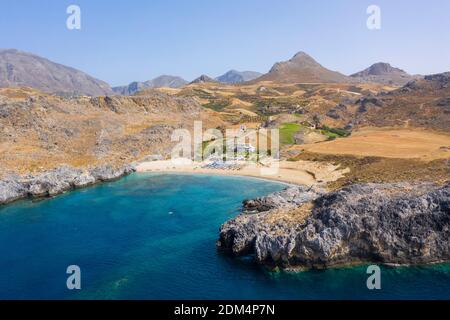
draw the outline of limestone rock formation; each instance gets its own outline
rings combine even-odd
[[[245,202],[244,209],[250,205],[257,213],[250,214],[245,213],[225,223],[221,228],[218,246],[237,255],[254,254],[258,263],[289,268],[323,268],[332,266],[370,262],[376,263],[402,265],[435,263],[450,260],[450,182],[443,186],[436,186],[429,184],[368,184],[354,185],[326,194],[299,194],[287,191],[251,202]],[[294,202],[297,206],[311,199],[315,198],[310,215],[303,221],[287,223],[282,221],[268,223],[270,217],[283,208],[288,214]],[[284,200],[272,201],[280,197]],[[295,200],[290,196],[295,194]]]

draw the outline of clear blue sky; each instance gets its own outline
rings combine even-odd
[[[374,62],[385,61],[413,73],[427,74],[450,71],[450,0],[411,1],[401,0],[225,0],[69,0],[41,0],[37,1],[13,0],[0,0],[0,48],[14,48],[38,54],[54,61],[80,69],[113,85],[125,84],[135,80],[147,80],[162,74],[180,75],[189,81],[203,73],[216,77],[230,69],[268,71],[274,62],[287,59],[299,51],[307,52],[328,68],[348,74],[364,69]],[[80,5],[82,12],[82,30],[72,32],[66,28],[66,7],[71,4]],[[371,31],[366,28],[366,7],[371,4],[380,5],[382,12],[382,30]]]

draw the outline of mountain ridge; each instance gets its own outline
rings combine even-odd
[[[204,74],[202,74],[202,75],[198,77],[188,84],[208,83],[217,83],[218,81]]]
[[[77,69],[60,64],[34,54],[14,49],[0,49],[0,87],[29,87],[37,89],[47,93],[69,95],[85,95],[92,96],[109,95],[113,93],[112,89],[109,84],[101,80],[95,78]]]
[[[114,92],[119,94],[126,95],[131,95],[137,92],[145,89],[160,88],[166,87],[171,88],[179,88],[189,83],[182,78],[178,76],[166,75],[162,75],[153,79],[143,82],[136,81],[124,86],[118,86],[112,88]]]
[[[216,80],[223,83],[235,84],[253,80],[263,75],[264,74],[254,71],[238,71],[233,69],[231,70],[230,70],[224,74],[215,78],[215,80]]]

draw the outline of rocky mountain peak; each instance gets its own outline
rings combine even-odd
[[[409,74],[403,70],[392,66],[388,63],[384,62],[378,62],[365,69],[361,71],[351,75],[352,78],[358,79],[362,81],[370,82],[379,83],[387,85],[402,86],[412,80],[418,78],[417,76],[413,76]]]
[[[288,61],[298,64],[313,65],[320,65],[316,60],[306,53],[302,51],[301,51],[297,53]]]
[[[353,81],[350,78],[340,73],[328,69],[324,67],[308,54],[302,51],[300,51],[289,60],[275,63],[269,72],[257,80],[264,81],[273,81],[285,83],[347,83]]]
[[[364,70],[353,75],[351,76],[353,77],[374,76],[388,75],[397,74],[395,75],[402,74],[407,75],[407,74],[404,70],[397,68],[393,67],[388,63],[383,62],[379,62],[372,65],[368,68]]]
[[[203,74],[204,75],[202,75],[191,82],[191,84],[202,83],[204,83],[217,82],[217,81],[208,76]]]

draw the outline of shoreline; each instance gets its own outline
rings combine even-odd
[[[109,165],[105,165],[88,169],[80,169],[67,166],[63,166],[35,175],[20,176],[16,175],[10,175],[0,180],[0,206],[7,205],[21,200],[50,198],[71,191],[88,187],[102,183],[114,181],[135,172],[135,168],[131,165],[115,168]]]
[[[343,215],[339,220],[345,220],[343,214],[347,214],[347,202],[339,203],[340,197],[334,197],[333,194],[350,193],[354,199],[363,194],[377,203],[381,191],[393,206],[398,195],[384,192],[394,188],[402,187],[397,184],[356,185],[347,190],[341,190],[329,193],[324,190],[308,189],[309,185],[282,181],[287,177],[281,174],[276,177],[258,175],[246,168],[239,170],[229,170],[197,168],[193,163],[173,167],[173,162],[161,161],[155,161],[115,169],[109,166],[98,167],[88,170],[77,169],[65,166],[36,176],[18,177],[8,180],[0,180],[0,200],[5,200],[5,190],[10,192],[6,201],[0,201],[1,205],[10,204],[19,200],[51,198],[64,193],[106,182],[117,180],[134,172],[137,173],[185,175],[224,176],[258,179],[268,182],[274,182],[287,186],[285,190],[272,194],[260,199],[254,199],[252,205],[266,207],[274,204],[275,211],[284,210],[288,211],[312,200],[327,197],[331,199],[342,207],[340,212],[334,212],[333,215]],[[264,210],[245,215],[239,215],[225,222],[221,228],[218,248],[227,251],[232,251],[234,255],[240,255],[244,252],[256,250],[260,254],[256,256],[258,263],[271,269],[279,268],[288,272],[301,272],[311,269],[329,269],[364,265],[370,262],[366,253],[361,256],[349,254],[344,256],[331,258],[325,263],[309,256],[304,259],[301,251],[289,253],[283,244],[279,246],[277,234],[272,234],[272,229],[265,230],[265,217],[272,215],[270,207],[268,211]],[[386,261],[376,263],[389,267],[404,267],[450,263],[444,251],[433,259],[425,256],[417,258],[406,255],[406,259],[397,259],[387,250],[379,253],[385,256]],[[440,191],[448,187],[434,187],[428,190],[430,186],[421,186],[407,185],[404,190],[415,189],[428,191],[418,198],[431,196],[441,199]],[[303,234],[305,230],[295,230],[290,225],[280,221],[280,225],[285,232],[285,239],[298,238],[298,234]],[[408,201],[422,203],[420,199],[412,198],[417,197],[407,192],[399,196]],[[353,232],[359,236],[366,228],[362,221]],[[320,215],[307,217],[306,223],[313,224]],[[261,232],[265,241],[253,241],[252,237],[258,237]],[[415,206],[417,214],[430,210]],[[296,265],[299,257],[310,263]],[[382,241],[373,234],[371,240],[375,243]],[[326,202],[315,210],[327,210]],[[377,211],[370,214],[373,219],[382,213]],[[333,240],[339,248],[340,237],[335,237]],[[236,244],[233,239],[238,235],[243,238]],[[423,223],[430,225],[430,217],[425,217]],[[403,225],[404,229],[402,235],[407,234],[411,231]],[[261,229],[256,234],[254,227],[261,224]],[[165,170],[163,166],[170,163],[172,167]],[[272,240],[278,243],[274,252]],[[321,237],[322,233],[318,231],[315,237]],[[292,170],[282,166],[280,170]],[[319,225],[325,225],[328,221],[322,221]],[[386,233],[394,232],[387,227]],[[439,237],[441,231],[434,230]],[[280,257],[272,261],[269,257]],[[324,258],[326,249],[322,248]],[[260,248],[253,247],[252,242]],[[398,219],[394,215],[391,219]],[[245,247],[238,247],[243,243]]]
[[[245,177],[283,184],[287,187],[298,186],[315,186],[319,184],[313,177],[317,173],[311,173],[305,169],[292,168],[284,162],[280,167],[279,172],[275,175],[261,175],[262,166],[249,166],[248,163],[240,170],[207,169],[199,167],[205,163],[183,163],[175,165],[170,161],[153,161],[147,162],[135,163],[118,168],[108,165],[90,168],[76,168],[65,165],[34,175],[27,175],[23,176],[15,175],[7,176],[0,180],[0,206],[7,205],[21,200],[50,198],[70,191],[92,186],[105,182],[115,181],[134,172],[141,173],[182,174],[182,175],[195,174],[200,175]],[[330,173],[336,179],[340,177],[341,169],[336,171],[337,167],[322,165],[326,174]],[[322,168],[315,168],[306,162],[306,167],[316,171]]]
[[[268,182],[281,184],[288,187],[305,186],[305,185],[294,183],[287,182],[285,181],[267,178],[266,177],[254,176],[239,174],[226,174],[218,172],[197,172],[175,171],[137,171],[133,174],[150,174],[173,175],[182,175],[191,176],[189,175],[208,176],[233,177],[242,178],[248,178],[260,180]]]
[[[326,164],[309,161],[299,161],[295,162],[281,161],[278,163],[279,167],[274,174],[264,174],[262,170],[268,169],[260,165],[241,163],[242,167],[240,170],[214,169],[204,168],[207,162],[200,162],[196,163],[189,161],[178,163],[167,160],[159,160],[161,161],[142,162],[135,166],[137,173],[197,174],[224,176],[236,176],[247,177],[283,183],[289,186],[324,186],[329,182],[335,181],[342,177],[347,171],[330,164]]]

